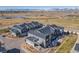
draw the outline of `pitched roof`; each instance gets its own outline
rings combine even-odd
[[[45,35],[41,34],[38,30],[30,30],[28,33],[35,35],[41,38],[45,38]]]
[[[58,29],[64,29],[64,27],[61,27],[54,24],[50,25],[47,26],[51,26],[53,28],[58,28],[56,29],[60,28]]]
[[[30,33],[39,37],[44,38],[48,35],[54,34],[56,31],[59,32],[60,27],[59,27],[55,25],[49,26],[51,25],[46,25],[48,26],[45,26],[37,30],[32,30],[27,33]]]
[[[32,30],[27,33],[30,33],[37,36],[42,38],[46,38],[46,36],[54,33],[54,31],[55,30],[51,29],[51,27],[47,26],[44,27],[37,30]]]
[[[54,31],[51,27],[47,26],[38,30],[39,32],[45,35],[53,34],[54,32]]]
[[[42,27],[43,25],[37,22],[33,22],[29,23],[26,23],[14,25],[13,27],[23,30],[26,29],[26,30],[35,28],[39,26]]]

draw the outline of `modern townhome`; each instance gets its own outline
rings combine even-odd
[[[52,47],[57,45],[60,35],[61,37],[64,33],[64,29],[65,28],[54,25],[46,25],[48,26],[43,26],[42,28],[35,30],[30,30],[28,33],[28,37],[26,39],[26,43],[27,43],[33,46],[33,47],[38,46],[42,46],[40,47],[47,48]]]
[[[14,25],[11,29],[10,27],[10,32],[15,36],[26,36],[28,31],[31,30],[37,29],[42,27],[43,25],[40,23],[36,22],[32,21],[34,22],[20,24]]]

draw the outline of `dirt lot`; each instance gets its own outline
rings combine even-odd
[[[24,44],[25,42],[25,40],[23,36],[22,38],[16,37],[10,37],[12,36],[6,33],[5,35],[5,39],[3,40],[4,42],[4,46],[7,50],[15,48],[20,49],[21,54],[22,53],[26,53],[21,49],[21,44]],[[7,34],[7,35],[6,36],[6,34]]]

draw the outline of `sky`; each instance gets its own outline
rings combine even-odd
[[[67,8],[71,8],[69,9],[73,8],[71,9],[78,8],[79,8],[79,6],[0,6],[0,10],[13,9],[44,9],[44,10],[57,8],[62,8],[60,9]]]

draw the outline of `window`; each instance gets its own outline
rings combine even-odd
[[[49,39],[49,35],[45,37],[47,38],[45,39]]]

